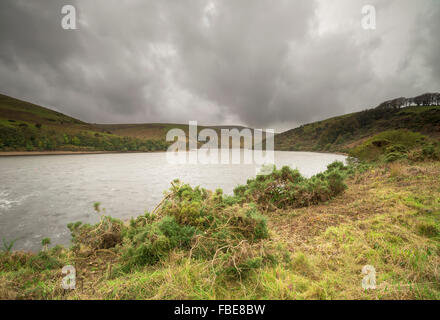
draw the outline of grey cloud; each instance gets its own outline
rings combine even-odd
[[[270,1],[266,0],[214,1],[210,7],[208,1],[165,1],[70,0],[78,8],[79,30],[64,31],[60,25],[62,3],[56,0],[1,0],[0,5],[0,92],[42,104],[89,122],[184,122],[197,119],[200,123],[221,124],[235,123],[258,127],[285,129],[303,123],[370,107],[395,96],[412,96],[427,91],[438,91],[440,84],[440,43],[437,39],[440,21],[439,5],[429,0],[422,0],[415,4],[410,0],[389,1],[371,0],[378,10],[378,30],[367,32],[360,28],[360,10],[364,2],[359,0],[337,0],[332,3],[332,14],[322,10],[325,0]]]

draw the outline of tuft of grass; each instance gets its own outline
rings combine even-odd
[[[402,176],[402,165],[398,163],[394,163],[390,165],[390,177],[392,178],[396,178]]]
[[[41,242],[43,247],[46,252],[48,248],[48,247],[51,242],[51,239],[49,238],[43,238]]]
[[[419,233],[420,234],[426,237],[431,238],[436,237],[440,235],[440,229],[438,225],[432,222],[421,222],[417,224],[417,229]]]
[[[9,241],[8,241],[4,238],[2,238],[3,251],[6,253],[10,253],[11,252],[13,247],[18,239],[13,240]]]

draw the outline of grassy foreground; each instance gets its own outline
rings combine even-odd
[[[395,147],[386,146],[387,154],[379,155],[376,162],[349,168],[337,163],[332,164],[326,172],[309,179],[302,178],[297,171],[284,168],[268,176],[260,176],[235,189],[234,196],[224,196],[220,190],[211,192],[175,181],[162,202],[155,211],[126,223],[104,216],[99,224],[91,226],[78,223],[69,225],[74,238],[72,247],[68,249],[57,247],[34,254],[6,251],[0,254],[0,298],[7,299],[440,299],[440,161],[427,158],[411,160],[415,151],[409,152],[410,158],[399,156],[398,160],[390,161],[389,153],[395,153]],[[61,289],[62,265],[75,265],[77,276],[76,290]],[[377,289],[365,291],[360,284],[363,278],[362,269],[366,265],[374,266],[377,273]],[[367,143],[377,149],[377,138]],[[386,137],[391,144],[394,133]]]

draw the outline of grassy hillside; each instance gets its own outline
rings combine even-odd
[[[86,123],[63,114],[40,106],[0,94],[0,115],[3,121],[8,119],[19,120],[25,122],[31,122],[57,126],[55,125],[65,124],[72,127],[77,126],[81,128],[85,128],[88,127]]]
[[[180,129],[184,131],[189,142],[188,124],[157,123],[135,124],[96,124],[86,123],[58,112],[33,104],[0,94],[0,151],[42,151],[49,150],[72,151],[151,151],[166,150],[170,143],[166,143],[166,133],[172,129]],[[241,126],[198,126],[198,132],[204,129],[213,129],[220,137],[222,129],[236,129],[241,130],[245,128]],[[203,142],[197,142],[200,147]]]
[[[432,137],[440,137],[440,106],[411,106],[406,108],[396,109],[391,108],[387,109],[378,108],[345,115],[309,124],[278,134],[275,138],[275,146],[277,150],[289,150],[293,151],[297,150],[308,151],[333,151],[346,152],[350,149],[376,134],[384,131],[396,129],[407,129],[425,134]]]
[[[50,151],[54,150],[69,151],[149,151],[166,150],[168,145],[164,138],[149,136],[148,135],[135,137],[116,134],[92,124],[89,124],[49,109],[23,101],[6,96],[0,94],[0,151]]]

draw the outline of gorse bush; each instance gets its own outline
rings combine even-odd
[[[253,179],[248,180],[246,185],[237,186],[234,190],[234,194],[240,203],[253,202],[257,204],[263,210],[269,210],[289,208],[296,208],[308,206],[324,201],[326,201],[343,192],[346,188],[344,180],[349,173],[351,173],[350,168],[345,166],[342,162],[334,162],[328,166],[327,170],[308,179],[302,176],[298,170],[294,170],[286,166],[278,170],[274,170],[272,174],[268,175],[260,175]]]
[[[384,155],[384,161],[390,163],[388,162],[393,162],[398,160],[401,159],[407,158],[407,154],[402,152],[389,152]]]
[[[436,142],[438,143],[431,143],[427,145],[424,146],[421,151],[424,158],[427,159],[436,160],[440,160],[440,143]]]
[[[408,148],[406,146],[399,144],[393,144],[385,149],[385,153],[387,154],[392,153],[406,153],[408,152]]]
[[[231,267],[236,268],[236,274],[242,275],[242,270],[249,270],[249,259],[255,259],[264,264],[274,260],[269,255],[275,256],[267,245],[264,250],[262,241],[269,238],[269,231],[267,225],[266,218],[260,213],[255,205],[245,203],[239,204],[236,198],[229,196],[224,196],[221,189],[214,192],[198,187],[194,188],[175,179],[159,206],[151,213],[147,213],[125,224],[118,220],[103,216],[98,224],[94,225],[75,223],[67,225],[72,234],[74,248],[77,253],[108,249],[120,254],[120,272],[126,272],[148,265],[152,265],[165,261],[172,251],[179,251],[192,258],[212,261],[216,261],[216,272],[225,272],[231,275]]]
[[[225,202],[221,189],[213,193],[199,187],[194,188],[177,180],[172,183],[172,186],[155,214],[148,213],[131,221],[129,226],[123,231],[124,241],[122,246],[123,256],[123,270],[127,271],[138,266],[155,264],[167,257],[172,249],[183,250],[196,259],[211,259],[221,251],[227,251],[243,242],[252,244],[268,237],[266,218],[261,215],[254,206],[245,205],[241,206],[234,204],[227,196]]]
[[[192,239],[198,230],[194,227],[178,224],[174,217],[166,216],[161,219],[157,219],[157,221],[149,221],[140,217],[124,231],[123,257],[124,263],[124,270],[129,270],[135,266],[151,265],[156,263],[167,256],[171,250],[175,248],[190,249]]]
[[[354,149],[350,150],[350,156],[355,157],[362,161],[380,162],[384,162],[388,163],[403,159],[408,159],[412,161],[422,161],[426,159],[430,159],[435,160],[440,158],[440,153],[439,148],[436,143],[430,142],[429,138],[419,133],[412,132],[407,130],[392,130],[383,132],[369,139],[365,142]]]

